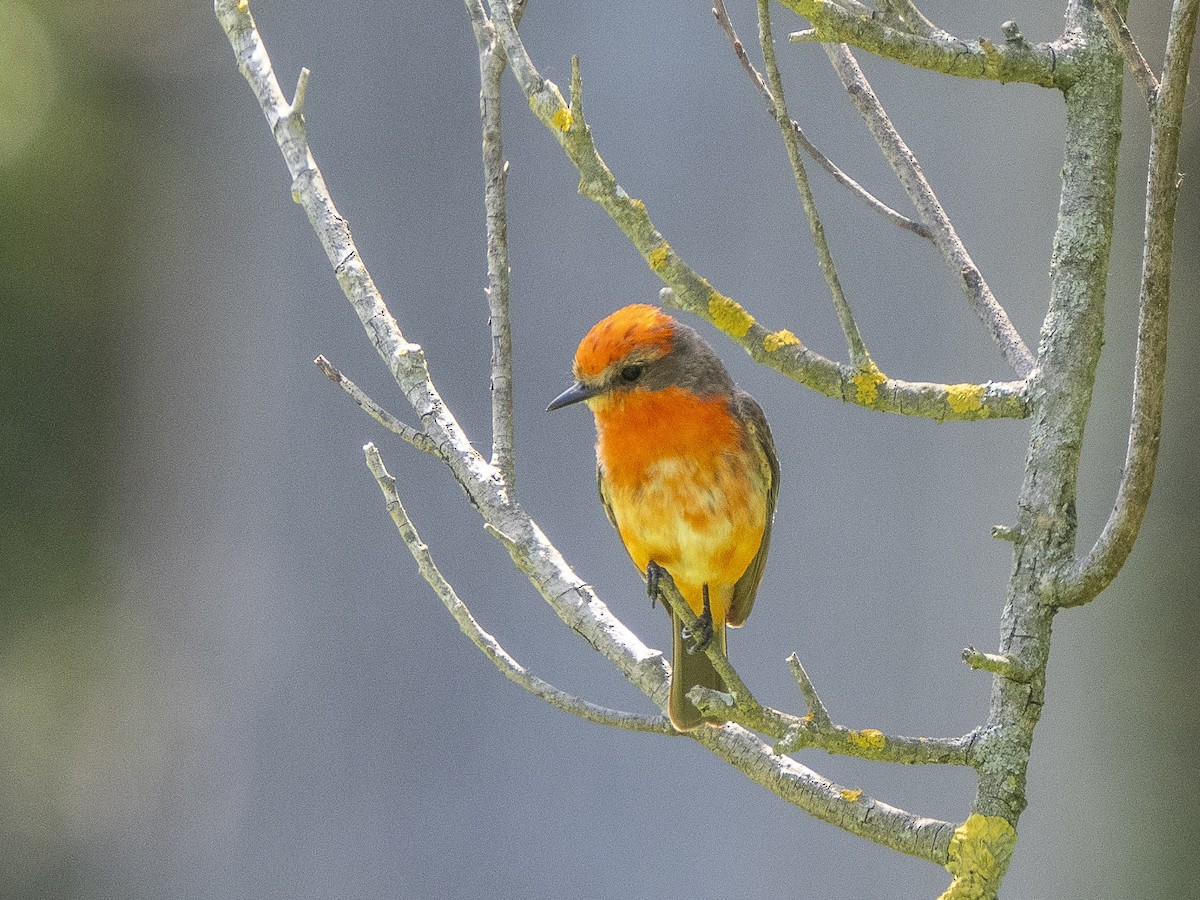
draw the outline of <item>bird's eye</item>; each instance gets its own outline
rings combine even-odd
[[[637,381],[643,373],[643,365],[628,365],[621,369],[620,374],[620,378],[627,383],[632,383]]]

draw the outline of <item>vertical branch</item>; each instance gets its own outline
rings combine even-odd
[[[1060,588],[1058,602],[1064,606],[1076,606],[1091,600],[1115,578],[1133,548],[1148,504],[1154,482],[1160,439],[1165,386],[1169,305],[1175,217],[1180,184],[1178,165],[1181,125],[1200,0],[1176,0],[1172,11],[1162,79],[1151,110],[1151,138],[1146,194],[1145,228],[1131,422],[1126,459],[1114,507],[1097,541]]]
[[[480,109],[482,128],[482,159],[484,176],[487,243],[487,295],[492,344],[491,364],[492,418],[492,464],[500,471],[510,495],[515,491],[512,343],[509,308],[510,294],[510,270],[507,235],[506,198],[507,163],[504,158],[502,116],[502,78],[508,59],[479,0],[467,0],[479,54],[480,80]],[[523,0],[513,3],[514,20],[519,22],[524,8]]]
[[[758,0],[759,34],[773,107],[810,229],[820,268],[827,282],[838,319],[845,335],[851,360],[856,368],[864,369],[870,366],[871,360],[852,314],[841,284],[815,203],[801,154],[801,148],[786,105],[783,83],[776,61],[768,0]]]
[[[1030,389],[1035,407],[1018,506],[1017,537],[998,651],[1027,681],[997,673],[993,678],[989,721],[978,749],[979,784],[973,812],[1015,823],[1026,805],[1026,774],[1034,732],[1045,700],[1045,667],[1049,654],[1056,578],[1073,564],[1076,533],[1075,503],[1079,461],[1103,337],[1105,294],[1115,206],[1117,161],[1121,132],[1122,64],[1089,0],[1075,0],[1071,6],[1080,30],[1079,77],[1066,93],[1066,131],[1059,213],[1052,254],[1050,304],[1042,326],[1039,367]]]

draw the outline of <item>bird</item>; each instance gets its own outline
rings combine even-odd
[[[703,715],[686,696],[695,685],[727,692],[727,687],[702,649],[713,639],[722,654],[727,654],[726,626],[741,627],[752,609],[767,559],[780,479],[777,454],[765,413],[751,395],[737,386],[715,352],[694,329],[647,303],[625,306],[595,324],[581,341],[574,358],[572,384],[549,404],[548,411],[583,402],[593,413],[596,431],[597,484],[602,504],[635,566],[646,580],[653,604],[663,571],[667,573],[701,625],[690,633],[672,613],[672,664],[667,714],[677,731],[692,731],[706,722],[719,726],[725,719]]]

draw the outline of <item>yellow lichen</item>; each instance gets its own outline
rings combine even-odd
[[[574,121],[571,113],[567,107],[561,106],[555,110],[551,118],[551,122],[553,126],[562,132],[567,132],[571,127]]]
[[[861,405],[872,406],[878,401],[878,387],[886,382],[886,377],[878,368],[872,360],[867,362],[852,379],[856,389],[856,402]]]
[[[886,736],[878,729],[869,728],[858,731],[849,731],[848,736],[851,743],[862,750],[882,750],[886,745]]]
[[[953,412],[960,415],[981,410],[983,407],[982,400],[984,389],[983,385],[969,384],[956,384],[947,386],[947,403]]]
[[[763,339],[763,348],[768,352],[773,352],[787,346],[796,345],[800,345],[801,341],[790,331],[785,329],[770,333]]]
[[[738,303],[714,290],[709,300],[708,310],[715,326],[734,337],[741,338],[747,333],[756,320]]]
[[[974,813],[956,829],[948,848],[948,861],[945,867],[954,877],[950,886],[938,900],[983,900],[996,896],[1000,881],[1008,866],[1016,842],[1017,832],[1005,818]]]
[[[652,250],[649,255],[649,265],[654,272],[660,274],[665,269],[671,248],[667,242],[663,241]]]
[[[862,793],[861,789],[857,789],[842,788],[839,792],[840,796],[846,801],[853,802],[858,800]]]

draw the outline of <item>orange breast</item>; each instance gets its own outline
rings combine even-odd
[[[620,535],[636,566],[643,572],[651,559],[669,571],[684,597],[698,614],[702,610],[702,585],[708,583],[714,620],[724,621],[733,584],[741,577],[759,549],[766,521],[766,488],[755,457],[743,445],[742,429],[722,397],[703,399],[678,387],[655,391],[630,391],[610,396],[594,404],[598,436],[597,457],[604,474],[606,491]]]

